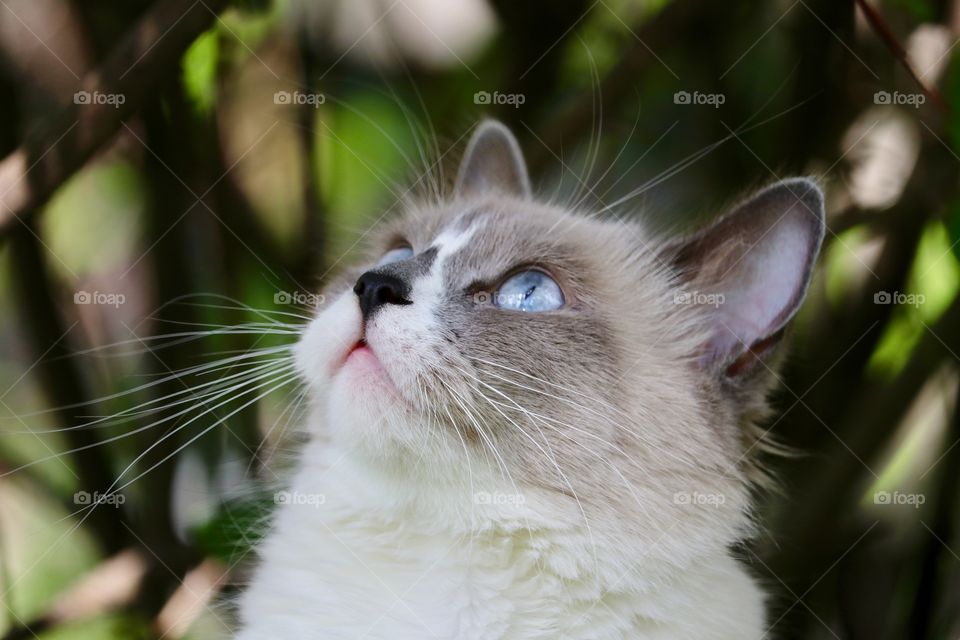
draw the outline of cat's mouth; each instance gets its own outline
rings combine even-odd
[[[351,347],[346,356],[344,360],[348,359],[357,351],[363,349],[370,350],[365,339],[361,338]]]
[[[360,338],[354,343],[346,353],[341,361],[340,368],[347,366],[352,360],[361,358],[374,360],[382,368],[378,359],[369,345],[364,338]]]
[[[341,365],[341,369],[350,370],[356,374],[362,375],[360,379],[372,379],[380,381],[396,392],[396,385],[376,353],[365,338],[361,338],[354,343],[345,356]]]

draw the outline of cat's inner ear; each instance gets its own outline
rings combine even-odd
[[[531,189],[526,165],[519,146],[514,136],[507,127],[497,121],[487,120],[479,124],[472,136],[460,165],[455,189],[457,195],[469,196],[495,192],[522,197],[530,197]]]
[[[717,368],[729,377],[743,376],[760,366],[763,359],[774,347],[800,306],[806,292],[825,229],[823,195],[816,183],[803,177],[782,181],[763,189],[708,227],[670,246],[667,257],[675,264],[681,279],[681,290],[675,301],[698,305],[708,336],[699,361],[706,367]]]

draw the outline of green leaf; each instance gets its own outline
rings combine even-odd
[[[203,116],[210,115],[216,100],[217,76],[217,70],[219,58],[219,43],[217,29],[211,29],[197,38],[184,54],[182,62],[184,88],[197,113]]]
[[[231,564],[249,553],[265,533],[273,505],[272,496],[266,495],[254,499],[233,501],[224,503],[212,519],[192,532],[197,546],[206,554]]]

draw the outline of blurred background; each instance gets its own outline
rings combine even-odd
[[[365,228],[430,181],[451,176],[471,126],[483,115],[503,119],[521,139],[540,193],[679,231],[715,215],[743,192],[789,174],[819,175],[828,190],[828,231],[823,259],[798,325],[770,433],[797,453],[768,461],[782,491],[758,495],[763,532],[737,553],[772,593],[769,638],[959,639],[960,635],[960,406],[957,402],[960,336],[960,3],[955,0],[558,0],[542,3],[501,0],[156,0],[1,0],[0,12],[0,402],[0,639],[226,638],[229,598],[270,504],[254,498],[254,480],[275,481],[294,442],[287,428],[304,409],[297,388],[280,384],[280,358],[316,299],[317,287],[351,255]]]

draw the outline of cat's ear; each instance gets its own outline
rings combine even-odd
[[[824,199],[818,184],[807,178],[792,178],[773,184],[749,198],[710,226],[669,246],[666,257],[677,267],[682,283],[674,302],[698,304],[708,337],[700,355],[701,365],[733,378],[744,377],[763,367],[804,298],[824,234]]]
[[[471,138],[460,165],[455,189],[457,195],[467,196],[495,192],[522,197],[530,197],[531,189],[527,169],[520,147],[511,131],[501,123],[493,120],[485,120],[478,125]]]

